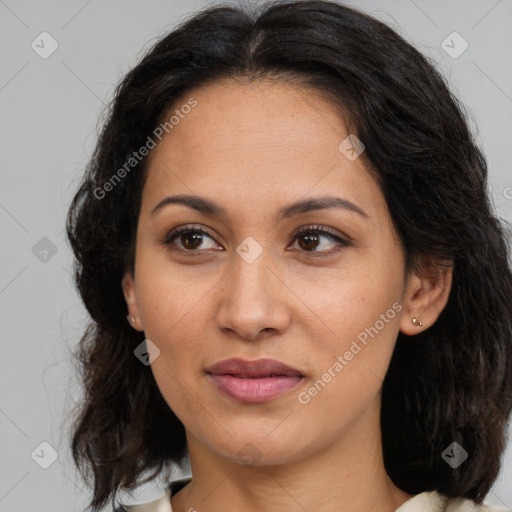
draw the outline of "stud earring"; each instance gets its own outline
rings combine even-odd
[[[422,322],[415,317],[412,318],[412,323],[416,326],[421,327],[423,325]]]
[[[135,318],[134,316],[130,316],[128,313],[127,318],[131,323],[135,323]]]

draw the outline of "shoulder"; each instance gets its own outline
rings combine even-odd
[[[501,506],[493,505],[484,502],[483,504],[477,504],[473,501],[469,499],[459,498],[447,500],[446,512],[512,512],[511,508],[506,508]]]
[[[415,496],[403,504],[396,512],[512,512],[512,510],[501,506],[491,505],[486,503],[478,504],[469,499],[463,498],[449,498],[435,491],[421,493]]]
[[[190,477],[172,481],[168,484],[162,497],[156,500],[142,503],[139,500],[136,504],[120,503],[116,509],[112,512],[172,512],[170,497],[175,494],[191,481],[191,477]]]

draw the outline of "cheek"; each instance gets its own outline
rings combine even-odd
[[[350,326],[340,318],[338,325],[340,335],[334,343],[328,344],[325,339],[316,346],[315,371],[308,383],[307,387],[298,394],[297,400],[306,413],[316,418],[317,423],[325,426],[330,425],[335,429],[348,424],[360,416],[379,393],[392,355],[398,333],[398,318],[401,305],[396,302],[382,309],[382,318],[379,308],[374,309],[378,314],[359,311],[359,316],[355,318],[356,312],[347,312],[353,315],[350,319]]]
[[[323,329],[324,337],[330,337],[337,347],[342,349],[346,343],[360,335],[364,339],[364,332],[376,325],[378,330],[385,333],[398,328],[398,310],[401,306],[403,290],[400,285],[401,274],[396,265],[383,266],[381,261],[379,265],[376,260],[368,259],[370,261],[344,268],[324,277],[318,277],[305,286],[306,281],[296,281],[295,293],[302,297],[304,302],[317,316],[309,320]]]
[[[318,325],[318,330],[310,340],[314,347],[312,352],[316,354],[316,367],[315,382],[321,379],[316,388],[329,388],[330,392],[325,393],[324,398],[342,404],[350,402],[352,395],[362,400],[368,394],[367,398],[374,395],[378,390],[386,373],[399,331],[399,325],[402,308],[402,289],[400,285],[402,275],[396,261],[400,262],[399,256],[395,262],[391,259],[384,263],[354,267],[352,272],[346,272],[345,277],[323,283],[317,289],[323,292],[309,298],[319,316],[312,323],[312,319],[306,320],[310,333],[312,325]]]
[[[217,280],[216,275],[203,273],[198,267],[183,268],[165,259],[165,257],[153,258],[140,258],[136,273],[137,299],[138,307],[146,337],[160,343],[164,348],[182,340],[196,340],[200,338],[205,329],[207,321],[205,317],[207,297],[214,287]]]

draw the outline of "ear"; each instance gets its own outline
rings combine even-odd
[[[140,331],[144,331],[142,326],[138,309],[137,300],[135,289],[134,278],[130,271],[126,271],[124,274],[121,282],[123,293],[128,310],[128,320],[130,324],[134,329]],[[134,317],[135,321],[131,323],[130,318]]]
[[[419,272],[412,272],[408,274],[406,286],[403,313],[400,324],[400,331],[407,335],[416,335],[433,325],[446,305],[451,291],[453,272],[453,261],[447,261],[439,263],[428,260],[423,263]],[[421,327],[412,323],[414,317],[421,321]]]

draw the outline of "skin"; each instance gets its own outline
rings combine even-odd
[[[121,283],[129,312],[136,320],[132,327],[143,332],[161,351],[150,367],[164,399],[185,426],[194,481],[170,499],[174,512],[227,510],[339,512],[340,504],[349,512],[375,510],[392,512],[412,496],[395,486],[384,470],[379,422],[382,384],[399,331],[412,336],[433,325],[447,302],[452,274],[427,262],[419,274],[406,272],[403,254],[384,197],[360,158],[350,162],[337,147],[349,135],[339,111],[331,103],[293,84],[266,81],[241,84],[227,81],[190,91],[198,103],[150,153],[147,182],[144,186],[137,233],[135,274],[127,271]],[[261,404],[243,404],[220,393],[208,379],[204,369],[231,356],[249,359],[274,358],[300,370],[307,378],[291,392]],[[358,334],[374,324],[397,302],[403,307],[307,405],[298,401],[299,393],[309,389],[348,349]],[[354,202],[368,217],[343,209],[316,210],[276,222],[276,211],[295,200],[334,195]],[[150,212],[165,196],[188,193],[208,198],[227,210],[227,218],[205,215],[183,205],[167,205],[152,217]],[[347,247],[320,233],[316,242],[291,237],[296,229],[311,224],[329,228],[350,242]],[[158,242],[175,227],[185,224],[211,232],[193,245],[190,237],[178,235],[169,247]],[[263,250],[250,264],[235,250],[250,235]],[[253,462],[246,462],[247,442],[254,446]],[[411,323],[413,316],[422,319],[422,328]]]

